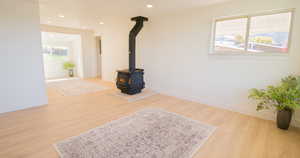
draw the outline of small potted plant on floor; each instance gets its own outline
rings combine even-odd
[[[258,101],[257,107],[257,111],[274,108],[277,110],[277,127],[281,129],[287,130],[289,127],[291,121],[292,115],[295,110],[296,109],[300,107],[300,77],[290,76],[287,77],[282,79],[279,85],[273,86],[269,86],[265,89],[257,90],[259,89],[251,89],[249,97],[250,98]]]
[[[68,71],[69,77],[74,77],[74,72],[75,64],[72,62],[68,61],[63,64],[64,69]]]

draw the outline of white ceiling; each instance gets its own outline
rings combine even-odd
[[[106,26],[112,18],[119,17],[130,17],[139,15],[148,16],[152,16],[176,11],[182,9],[186,9],[206,6],[224,2],[229,0],[40,0],[40,7],[41,23],[46,24],[76,28],[80,28],[93,29],[101,27],[100,22],[104,22]],[[145,6],[148,4],[152,4],[154,7],[150,9]],[[63,19],[57,16],[61,14],[65,16]]]
[[[67,34],[59,33],[46,32],[42,32],[42,42],[45,43],[52,43],[56,42],[57,44],[57,42],[64,43],[72,42],[76,40],[80,39],[80,35]]]

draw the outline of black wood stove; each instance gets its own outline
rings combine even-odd
[[[143,27],[143,25],[144,21],[148,21],[148,18],[140,16],[131,19],[131,20],[136,22],[135,26],[134,26],[130,32],[129,39],[129,69],[123,70],[118,71],[117,80],[116,84],[118,89],[120,89],[122,93],[133,95],[141,92],[145,85],[144,79],[143,74],[144,76],[144,71],[145,70],[136,68],[135,56],[136,50],[136,37]]]

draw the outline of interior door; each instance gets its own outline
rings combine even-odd
[[[102,75],[102,56],[101,58],[102,53],[102,49],[101,36],[96,36],[96,40],[97,54],[97,73],[98,77],[100,77],[101,79]]]

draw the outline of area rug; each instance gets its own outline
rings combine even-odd
[[[177,114],[158,109],[151,108],[147,108],[122,119],[116,120],[77,136],[65,140],[56,144],[55,147],[61,158],[191,158],[200,147],[208,138],[212,134],[215,129],[215,127],[198,122]]]
[[[107,89],[107,87],[100,85],[100,84],[87,81],[78,79],[72,79],[70,80],[61,80],[49,82],[47,82],[47,86],[50,88],[54,88],[58,91],[64,96],[76,96],[84,94],[92,93],[100,91]]]
[[[134,95],[130,95],[122,93],[118,90],[118,91],[111,92],[110,95],[116,96],[124,99],[128,101],[128,102],[132,102],[147,98],[148,97],[152,96],[156,94],[157,94],[157,93],[149,89],[144,89],[142,92]]]

